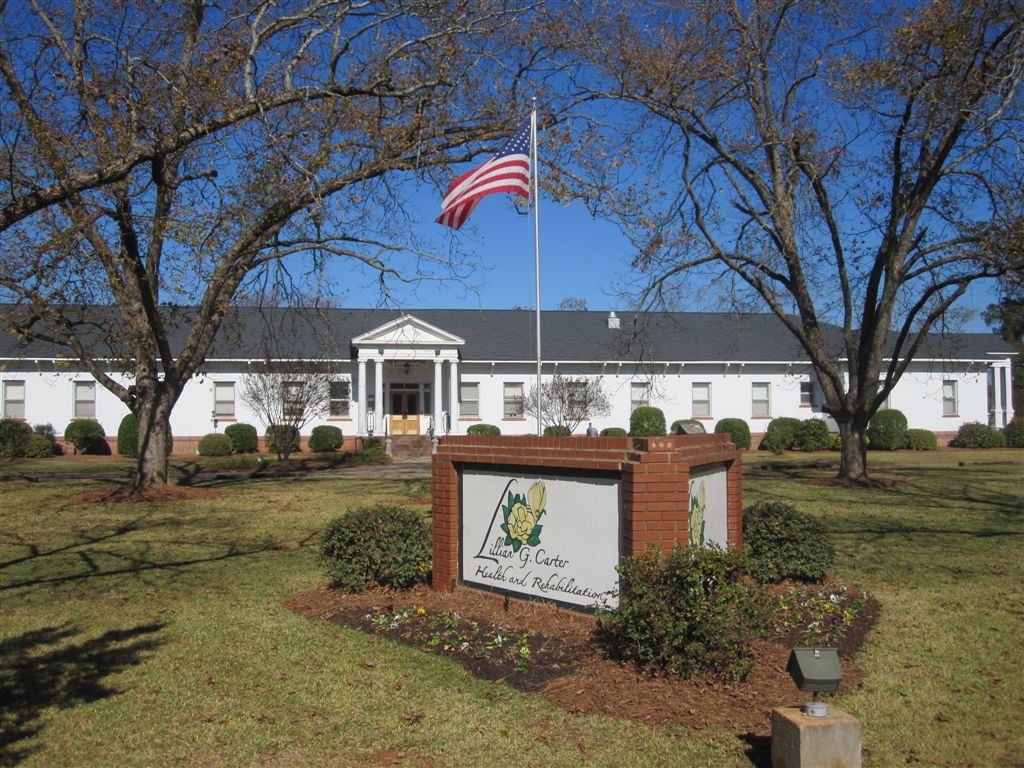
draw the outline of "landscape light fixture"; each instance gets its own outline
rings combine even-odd
[[[813,698],[803,706],[801,711],[805,715],[815,717],[824,717],[828,715],[828,708],[826,703],[817,699],[818,692],[836,692],[841,680],[841,669],[836,648],[807,647],[792,649],[786,669],[800,690],[813,693]]]

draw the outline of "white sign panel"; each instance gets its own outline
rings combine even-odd
[[[690,546],[701,547],[711,544],[726,548],[728,541],[727,516],[727,471],[723,465],[712,465],[691,470],[689,486],[690,507],[689,511],[690,529]]]
[[[462,521],[461,564],[463,580],[469,584],[586,607],[617,606],[618,586],[620,500],[619,479],[576,476],[534,475],[513,476],[505,473],[466,469],[462,471]]]

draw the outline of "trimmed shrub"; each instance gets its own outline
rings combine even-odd
[[[830,450],[837,451],[841,451],[842,442],[842,438],[839,432],[830,433]]]
[[[884,409],[876,412],[869,422],[867,435],[870,440],[870,448],[879,450],[900,450],[906,446],[907,419],[901,411],[894,409]]]
[[[630,436],[664,436],[666,432],[666,420],[662,410],[652,406],[640,406],[634,410],[630,418]]]
[[[332,425],[321,425],[313,428],[309,441],[309,449],[315,452],[329,452],[338,450],[343,445],[343,434],[341,429]]]
[[[548,425],[543,430],[543,435],[546,436],[556,437],[561,436],[572,436],[572,431],[568,426],[562,425]]]
[[[483,423],[478,423],[470,426],[467,430],[467,435],[490,436],[500,436],[501,432],[500,428],[494,425]]]
[[[92,419],[79,419],[73,421],[64,429],[64,439],[72,443],[76,454],[101,453],[106,453],[105,433],[100,423]]]
[[[1006,441],[1002,433],[987,425],[976,422],[962,424],[956,437],[950,443],[951,447],[974,449],[984,449],[1005,447]]]
[[[129,413],[122,420],[119,426],[117,436],[117,453],[125,456],[138,457],[138,425],[136,415]],[[170,426],[168,426],[166,453],[170,456],[173,446],[173,436],[170,432]]]
[[[199,441],[197,448],[197,453],[202,456],[206,456],[213,457],[230,455],[232,451],[232,445],[230,440],[226,435],[219,433],[210,433],[203,436]]]
[[[779,417],[770,421],[760,447],[762,449],[766,449],[776,454],[782,453],[793,448],[795,444],[797,431],[800,425],[800,420],[792,417]]]
[[[1004,427],[1003,432],[1007,447],[1014,448],[1024,448],[1024,418],[1017,417]]]
[[[384,455],[385,448],[382,438],[368,437],[362,441],[362,452],[369,454],[377,454]]]
[[[937,438],[934,432],[923,429],[908,429],[906,435],[906,448],[913,450],[929,451],[937,449]]]
[[[259,449],[258,434],[255,427],[246,423],[234,423],[225,427],[224,434],[230,439],[232,446],[233,453],[256,453]]]
[[[600,430],[600,436],[605,437],[621,437],[629,435],[626,429],[619,427],[608,427]]]
[[[796,430],[796,444],[801,451],[810,452],[828,450],[831,446],[831,439],[827,424],[822,419],[811,419],[802,420]]]
[[[0,457],[11,458],[24,456],[29,439],[33,434],[32,428],[23,421],[11,419],[5,419],[0,422]]]
[[[732,441],[739,449],[749,449],[751,446],[751,435],[749,427],[743,419],[735,418],[726,418],[719,421],[714,428],[714,433],[719,434],[726,434],[730,435]]]
[[[359,591],[374,584],[397,589],[406,589],[427,578],[431,562],[431,531],[416,511],[400,506],[378,505],[359,508],[331,521],[323,534],[320,549],[321,563],[332,586],[351,592]]]
[[[282,458],[287,458],[289,454],[300,451],[300,434],[298,429],[291,425],[269,425],[266,430],[265,439],[268,450],[275,453]]]
[[[45,436],[31,432],[28,437],[22,455],[28,458],[49,458],[54,456],[54,444]]]
[[[825,525],[818,519],[783,502],[760,502],[745,509],[743,516],[743,534],[750,573],[761,582],[777,582],[787,579],[821,582],[833,566],[835,551]]]
[[[51,455],[61,455],[63,452],[61,446],[56,442],[55,431],[52,424],[46,423],[44,424],[37,424],[33,426],[33,432],[37,435],[41,436],[48,440],[51,446]]]
[[[706,433],[706,428],[701,421],[694,419],[681,419],[673,422],[670,429],[670,434],[677,435],[688,434],[681,428],[685,425],[698,428],[700,433]]]
[[[743,579],[743,560],[734,553],[714,548],[702,549],[677,548],[669,555],[644,555],[630,559],[618,568],[620,576],[619,607],[599,620],[599,635],[613,656],[643,665],[651,664],[684,677],[701,672],[709,672],[721,678],[737,680],[746,677],[752,665],[752,641],[766,629],[767,607],[763,592]]]

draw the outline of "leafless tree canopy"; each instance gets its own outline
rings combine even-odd
[[[601,377],[575,376],[567,376],[556,374],[542,382],[541,389],[543,426],[556,426],[567,427],[572,433],[585,421],[607,415],[611,409],[610,401],[604,389]],[[522,412],[535,417],[537,413],[537,386],[534,382],[527,396],[523,399]]]
[[[339,379],[321,366],[310,364],[300,366],[265,363],[257,367],[243,378],[240,395],[241,399],[258,417],[264,427],[279,426],[294,429],[298,434],[309,422],[328,415],[331,401],[331,385]]]
[[[589,105],[589,120],[576,131],[583,137],[552,187],[560,194],[586,200],[594,211],[619,221],[635,242],[636,298],[641,307],[670,304],[710,284],[718,302],[771,308],[806,349],[825,393],[826,407],[843,431],[843,476],[865,475],[864,428],[920,347],[925,334],[954,317],[955,303],[974,281],[1022,267],[1021,75],[1024,70],[1024,6],[1013,0],[925,0],[912,4],[788,0],[667,2],[581,4],[554,34],[569,50],[579,102]],[[834,323],[842,330],[838,338],[827,338],[822,323]]]
[[[459,276],[458,266],[410,241],[406,184],[431,180],[438,188],[449,164],[470,159],[525,115],[519,92],[521,79],[536,62],[521,44],[526,10],[513,0],[452,3],[445,0],[260,0],[70,3],[59,0],[14,0],[0,3],[0,142],[0,232],[3,238],[0,290],[21,307],[5,313],[6,326],[59,343],[140,417],[140,446],[163,445],[162,435],[149,441],[150,429],[166,430],[167,418],[186,381],[198,370],[234,296],[294,289],[319,294],[328,258],[357,259],[386,280]],[[115,306],[98,333],[119,350],[134,383],[126,386],[110,375],[83,333],[87,321],[93,334],[98,317],[75,309],[96,304]],[[165,482],[166,466],[159,450],[140,450],[139,483]],[[196,308],[180,322],[175,344],[158,307],[169,303]]]

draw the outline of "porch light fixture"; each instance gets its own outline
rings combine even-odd
[[[374,430],[374,425],[375,415],[373,410],[369,410],[367,413],[367,430],[368,436],[372,437]]]
[[[807,716],[824,717],[828,715],[828,708],[826,703],[817,699],[818,692],[836,692],[841,680],[841,669],[836,648],[805,647],[792,649],[786,669],[800,690],[806,692],[812,692],[813,698],[802,707],[802,713]]]

